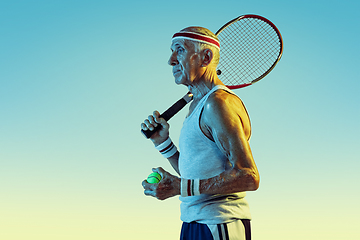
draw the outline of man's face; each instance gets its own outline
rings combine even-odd
[[[173,68],[173,75],[177,84],[183,84],[187,86],[197,78],[199,74],[199,70],[201,63],[200,54],[195,51],[194,45],[182,39],[175,39],[171,45],[171,49],[172,53],[168,62]]]

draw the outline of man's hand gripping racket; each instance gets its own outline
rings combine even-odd
[[[283,47],[283,43],[281,35],[278,29],[272,22],[265,18],[257,15],[244,15],[228,22],[215,33],[221,42],[220,59],[217,71],[220,80],[230,89],[236,89],[245,87],[251,85],[265,77],[275,66],[282,56]],[[184,97],[179,100],[163,113],[159,116],[167,121],[183,108],[183,107],[193,99],[191,93],[187,93]],[[147,130],[141,130],[145,137],[149,138],[162,127],[159,124],[153,131]]]

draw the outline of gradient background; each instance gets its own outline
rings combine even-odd
[[[230,1],[106,1],[45,0],[25,1],[0,1],[0,240],[142,239],[155,240],[178,239],[180,230],[179,201],[177,197],[163,201],[144,196],[141,184],[153,167],[161,166],[173,173],[170,166],[140,133],[140,123],[155,109],[163,111],[186,92],[186,87],[175,85],[170,68],[167,64],[172,33],[191,25],[203,26],[215,31],[228,21],[242,14],[251,13],[263,15],[275,23],[282,33],[284,41],[284,55],[274,71],[263,80],[253,86],[235,91],[245,102],[251,117],[253,129],[251,145],[261,178],[259,191],[247,193],[252,213],[253,239],[279,240],[360,239],[359,220],[360,118],[359,47],[360,33],[358,12],[360,5],[358,1],[305,0],[301,1],[276,0]],[[186,110],[171,120],[171,136],[176,144]]]

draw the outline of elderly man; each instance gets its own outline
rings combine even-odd
[[[180,177],[175,176],[160,168],[152,169],[163,177],[158,184],[149,184],[146,180],[142,183],[145,195],[153,196],[161,200],[178,195],[181,202],[181,219],[183,223],[180,239],[192,239],[197,240],[206,239],[236,239],[247,240],[251,238],[250,225],[251,217],[248,204],[245,199],[246,191],[255,191],[259,185],[259,174],[253,158],[249,144],[251,132],[250,120],[245,107],[241,100],[223,84],[217,76],[216,69],[219,59],[220,44],[218,38],[210,31],[201,27],[188,27],[173,35],[171,49],[172,53],[168,62],[173,68],[173,74],[176,83],[185,85],[194,96],[181,131],[179,142],[180,153],[169,137],[169,125],[156,110],[140,125],[143,130],[152,130],[160,124],[162,128],[150,138],[155,146],[168,160]]]

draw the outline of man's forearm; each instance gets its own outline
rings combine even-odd
[[[179,151],[177,151],[174,155],[168,158],[167,158],[169,162],[175,171],[180,175],[178,164],[179,156]]]
[[[199,190],[201,194],[228,194],[237,192],[250,191],[254,191],[258,189],[259,183],[259,175],[254,171],[250,169],[236,169],[232,169],[224,172],[219,175],[212,178],[200,180],[199,186]]]

